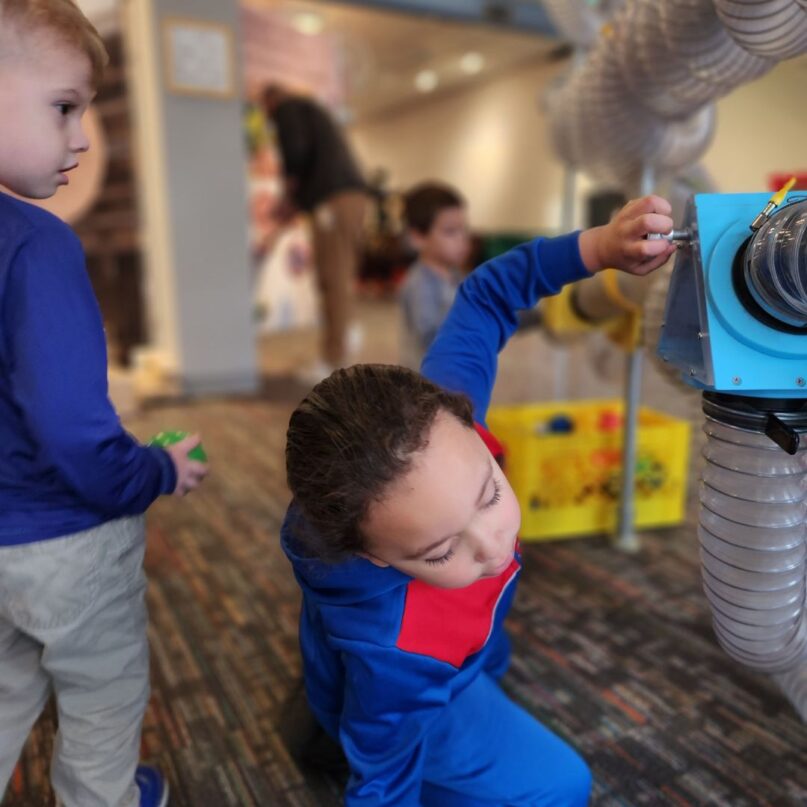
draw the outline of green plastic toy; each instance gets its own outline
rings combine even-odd
[[[163,431],[152,437],[148,444],[162,447],[166,447],[174,444],[189,436],[189,433],[184,431]],[[188,457],[193,460],[206,463],[208,460],[207,454],[201,444],[188,452]]]

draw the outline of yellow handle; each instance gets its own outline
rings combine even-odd
[[[778,207],[781,203],[786,195],[796,183],[796,177],[791,177],[782,187],[782,188],[773,195],[769,201]]]
[[[626,313],[614,321],[606,324],[605,329],[609,338],[625,351],[633,351],[642,343],[642,307],[625,296],[619,285],[619,273],[614,269],[605,269],[601,276],[603,289],[607,298],[621,308]]]
[[[618,306],[623,310],[630,313],[641,313],[641,307],[625,296],[621,290],[619,284],[619,275],[616,269],[605,269],[602,274],[602,284],[607,298]]]

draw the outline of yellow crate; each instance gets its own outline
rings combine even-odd
[[[621,486],[622,402],[615,400],[586,400],[490,408],[488,428],[505,446],[507,475],[517,495],[522,511],[522,540],[542,540],[613,531],[617,523]],[[639,414],[635,486],[635,527],[667,526],[680,523],[685,515],[690,426],[688,422],[642,407]],[[564,419],[573,429],[567,433],[552,431],[553,419],[555,428],[562,427]]]

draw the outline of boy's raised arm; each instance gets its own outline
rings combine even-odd
[[[541,297],[558,293],[564,284],[582,279],[603,268],[612,267],[640,275],[648,273],[666,261],[676,248],[666,242],[644,239],[648,232],[666,232],[672,228],[669,203],[659,197],[650,196],[627,203],[608,225],[554,238],[538,238],[484,264],[467,277],[460,287],[454,305],[422,363],[421,370],[426,377],[443,387],[468,395],[473,402],[475,420],[484,423],[496,375],[498,354],[517,327],[517,311],[534,306]]]
[[[534,306],[541,297],[558,293],[564,284],[586,277],[589,273],[582,261],[578,246],[578,233],[551,239],[536,239],[521,245],[479,267],[462,282],[452,308],[425,357],[421,369],[424,375],[442,387],[467,394],[473,402],[475,420],[484,423],[496,375],[498,354],[518,326],[517,311]]]

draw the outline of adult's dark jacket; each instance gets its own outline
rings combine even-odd
[[[303,210],[310,211],[326,200],[338,193],[350,190],[366,190],[366,185],[343,132],[327,110],[317,103],[305,98],[292,97],[281,101],[270,116],[275,124],[285,174],[294,180],[293,185],[294,202]]]

